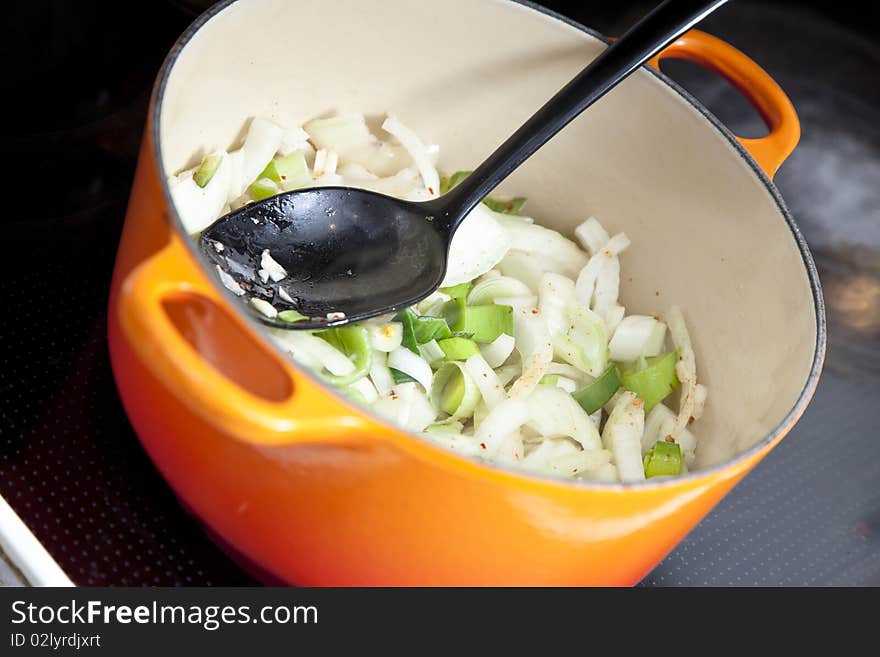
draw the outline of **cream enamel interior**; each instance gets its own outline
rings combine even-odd
[[[797,400],[808,377],[816,344],[816,320],[808,274],[796,243],[771,193],[726,138],[672,88],[642,70],[586,112],[521,167],[501,189],[529,197],[528,212],[546,225],[566,233],[592,214],[611,231],[626,230],[634,242],[622,259],[622,301],[630,312],[659,312],[675,302],[684,308],[694,342],[700,378],[711,390],[706,414],[697,426],[699,466],[719,463],[758,443],[781,422]],[[391,110],[424,139],[441,145],[440,170],[449,172],[474,166],[605,46],[602,42],[572,26],[508,0],[446,0],[442,9],[401,0],[367,3],[351,0],[239,0],[210,19],[185,46],[168,79],[160,119],[160,149],[165,170],[172,173],[198,161],[205,149],[238,145],[248,117],[265,116],[290,127],[314,116],[356,110],[378,117]]]

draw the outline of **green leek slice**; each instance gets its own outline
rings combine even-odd
[[[467,338],[454,336],[449,338],[438,341],[438,344],[444,353],[446,360],[453,361],[465,360],[476,354],[480,353],[477,344],[472,340]]]
[[[600,376],[584,387],[571,394],[587,414],[591,414],[604,406],[620,387],[621,383],[617,366],[611,363]]]
[[[649,358],[623,369],[621,377],[621,383],[624,388],[633,392],[645,402],[645,412],[649,412],[658,403],[667,397],[679,384],[675,369],[678,356],[676,352],[670,352]]]
[[[420,355],[418,347],[418,342],[415,336],[414,322],[416,317],[415,313],[411,309],[406,308],[395,317],[395,321],[401,322],[403,329],[402,345],[414,353]],[[400,381],[395,382],[400,383]]]
[[[643,459],[643,464],[646,478],[660,476],[679,475],[682,471],[682,460],[680,446],[673,442],[666,442],[664,439],[656,442],[652,448],[646,453]]]
[[[372,365],[372,351],[367,330],[363,326],[352,325],[316,332],[315,335],[323,339],[350,358],[356,368],[351,373],[343,375],[326,375],[327,380],[338,386],[346,386],[368,374]]]
[[[200,188],[204,188],[210,181],[216,172],[222,160],[222,155],[216,154],[212,154],[206,156],[202,161],[199,167],[193,175],[193,180]]]
[[[481,398],[480,390],[461,362],[447,362],[435,373],[430,392],[432,404],[450,416],[449,420],[454,421],[471,416]]]
[[[252,198],[257,201],[265,199],[277,194],[281,191],[274,181],[267,177],[260,177],[247,189]]]
[[[512,307],[507,305],[488,305],[467,307],[464,298],[456,298],[444,304],[443,313],[449,326],[453,332],[471,334],[474,341],[480,343],[491,343],[503,333],[513,336],[514,332],[513,311]]]
[[[452,333],[446,321],[442,318],[427,316],[413,316],[413,330],[415,339],[418,344],[424,344],[433,340],[438,340],[449,338]]]

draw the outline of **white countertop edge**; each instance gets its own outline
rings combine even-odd
[[[0,546],[14,566],[18,568],[32,586],[49,587],[74,587],[73,583],[6,501],[0,496]]]

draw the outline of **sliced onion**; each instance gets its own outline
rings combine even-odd
[[[528,425],[544,437],[568,437],[577,442],[585,449],[600,449],[602,445],[598,431],[589,417],[572,396],[556,386],[548,385],[537,385],[528,397],[529,418]]]
[[[505,400],[506,396],[504,389],[494,371],[480,354],[476,354],[465,360],[465,367],[479,389],[483,399],[490,411],[499,405]]]
[[[383,123],[382,128],[396,138],[403,145],[418,169],[423,181],[424,185],[431,197],[439,196],[440,183],[439,176],[426,147],[416,133],[401,123],[396,117],[389,115]]]
[[[576,286],[576,294],[579,302],[588,307],[593,307],[593,299],[596,289],[598,279],[606,264],[613,259],[630,245],[630,241],[625,233],[618,233],[607,242],[602,249],[594,254],[580,271],[577,277]],[[613,282],[614,269],[606,276],[604,294],[609,297],[611,290],[608,286]],[[618,264],[618,282],[619,280],[619,262]],[[614,298],[615,304],[617,298],[616,293]]]
[[[597,277],[594,295],[593,310],[604,320],[608,312],[615,308],[618,304],[620,281],[620,261],[616,255],[606,259]]]
[[[531,291],[528,286],[515,278],[504,276],[498,276],[481,281],[475,285],[468,296],[467,304],[473,306],[490,304],[494,303],[496,298],[501,297],[527,297],[532,295]]]
[[[604,322],[592,311],[579,304],[573,304],[568,308],[569,324],[569,330],[565,333],[558,333],[553,336],[553,346],[555,355],[593,377],[599,377],[607,366],[607,336]]]
[[[612,337],[620,323],[625,318],[625,308],[619,304],[616,305],[606,312],[603,318],[606,324],[608,335]]]
[[[493,213],[498,221],[506,228],[512,239],[511,248],[539,258],[543,262],[551,262],[555,264],[559,272],[571,278],[575,277],[587,262],[587,256],[575,243],[553,230],[538,225],[528,224],[499,213]],[[557,270],[546,266],[545,270]]]
[[[391,392],[378,400],[372,406],[373,410],[390,421],[394,422],[406,429],[415,432],[421,432],[436,419],[436,412],[428,400],[426,395],[418,388],[416,383],[408,382],[407,383],[397,384]]]
[[[481,423],[475,435],[476,442],[484,448],[485,457],[494,457],[501,447],[505,438],[517,430],[529,420],[528,404],[521,400],[509,399],[504,399],[493,408]]]
[[[222,214],[227,202],[228,190],[233,178],[233,167],[227,154],[223,150],[212,154],[221,158],[213,176],[204,187],[200,187],[193,179],[193,171],[188,171],[168,180],[172,200],[185,229],[190,234],[198,233],[214,222]]]
[[[492,269],[505,257],[512,241],[508,233],[493,217],[493,213],[482,204],[478,204],[467,216],[455,233],[451,243],[446,274],[440,287],[448,287],[471,281]]]
[[[384,352],[378,351],[374,353],[369,376],[377,390],[382,397],[392,390],[395,384],[391,373],[387,365],[387,357]]]
[[[359,163],[378,176],[391,176],[409,164],[410,159],[404,148],[381,141],[371,133],[362,113],[351,113],[323,119],[317,119],[307,122],[303,127],[308,134],[311,141],[317,148],[331,149],[337,152],[344,163],[353,162]]]
[[[497,368],[504,364],[515,348],[516,339],[511,336],[503,333],[491,343],[479,346],[480,351],[489,366],[493,368]]]
[[[677,438],[687,425],[693,414],[695,403],[695,388],[697,384],[697,378],[695,358],[690,337],[683,314],[678,306],[673,306],[668,309],[665,317],[673,343],[679,354],[679,359],[676,365],[676,373],[681,383],[680,410],[674,427],[671,433],[673,438]]]
[[[503,305],[510,306],[515,313],[526,311],[531,311],[537,308],[538,301],[538,297],[534,295],[527,296],[507,297],[498,297],[494,300],[496,305]]]
[[[696,384],[694,392],[694,406],[691,414],[694,419],[698,420],[702,417],[704,410],[708,391],[705,385],[700,384]]]
[[[636,398],[635,394],[627,391],[620,396],[606,423],[602,435],[602,442],[611,452],[621,480],[625,482],[646,480],[642,460],[641,442],[645,423],[643,402]]]
[[[361,395],[367,404],[371,404],[378,400],[379,396],[375,387],[367,377],[364,377],[352,383],[349,387]]]
[[[570,278],[551,272],[547,272],[542,275],[539,293],[539,308],[541,315],[546,323],[551,335],[567,332],[569,321],[567,314],[567,309],[575,300],[575,284]]]
[[[283,132],[279,126],[268,120],[258,117],[252,120],[247,132],[243,145],[237,152],[235,166],[236,177],[230,183],[228,201],[231,202],[239,198],[245,191],[257,178],[277,152],[282,140]]]
[[[613,463],[607,463],[587,471],[581,474],[580,478],[592,481],[611,483],[621,481],[616,467]]]
[[[550,334],[545,321],[540,315],[527,310],[522,310],[514,315],[514,331],[516,335],[516,347],[520,354],[522,362],[522,373],[513,385],[510,391],[510,396],[514,398],[523,398],[527,397],[543,377],[553,357],[553,350]]]
[[[622,362],[633,361],[641,357],[650,357],[658,355],[663,351],[666,333],[666,325],[652,317],[640,315],[631,315],[626,317],[619,323],[609,344],[610,356],[611,360]]]
[[[557,376],[556,380],[555,385],[559,388],[570,394],[576,391],[579,385],[573,380],[563,376]]]
[[[388,322],[376,325],[374,324],[368,325],[368,332],[371,344],[374,349],[383,352],[391,352],[401,346],[403,334],[403,328],[401,323],[397,322]]]
[[[498,266],[503,275],[517,279],[527,285],[534,294],[539,293],[541,279],[545,271],[547,271],[539,259],[520,251],[510,250],[500,262]]]
[[[576,238],[582,247],[592,256],[602,248],[609,240],[609,235],[597,219],[590,217],[576,228],[574,232]]]
[[[496,374],[501,385],[505,386],[516,378],[520,376],[522,372],[522,367],[520,362],[504,365],[496,369]]]
[[[426,391],[430,390],[433,376],[432,370],[426,361],[408,349],[401,346],[389,353],[387,363],[389,367],[395,369],[408,375],[420,383]]]

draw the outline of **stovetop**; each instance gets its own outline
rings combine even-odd
[[[152,81],[168,47],[192,19],[191,9],[201,2],[110,3],[97,0],[32,0],[13,9],[11,36],[0,45],[2,55],[19,63],[0,82],[7,102],[1,106],[0,141],[11,167],[2,224],[6,254],[0,269],[0,491],[77,585],[249,585],[255,581],[219,549],[183,509],[143,452],[119,403],[109,366],[105,329],[108,286]],[[802,144],[781,170],[776,181],[812,247],[825,289],[830,339],[826,369],[811,407],[787,438],[644,580],[643,585],[880,585],[880,459],[876,458],[880,424],[875,408],[880,392],[880,184],[880,43],[859,35],[877,33],[871,17],[827,19],[835,4],[817,1],[815,13],[796,3],[740,1],[723,9],[702,27],[741,48],[769,70],[792,97],[803,121]],[[664,68],[740,135],[759,136],[763,127],[754,112],[728,85],[686,63],[671,62]],[[617,2],[545,2],[550,7],[612,35],[651,3],[635,2],[622,12]]]

